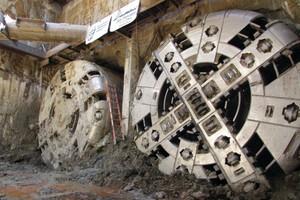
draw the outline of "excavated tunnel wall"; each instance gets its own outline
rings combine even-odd
[[[0,51],[0,127],[0,155],[11,155],[17,152],[23,152],[27,150],[31,150],[37,148],[38,116],[41,99],[43,95],[43,91],[52,74],[57,69],[43,69],[39,68],[39,60],[28,56],[19,55],[11,52],[8,52],[4,49]],[[18,17],[41,18],[47,21],[56,21],[61,8],[58,4],[54,4],[49,0],[45,1],[27,0],[2,0],[0,3],[0,10],[6,14],[13,18]],[[27,44],[40,49],[40,45],[29,42]]]
[[[37,144],[36,138],[37,128],[37,114],[39,110],[39,106],[42,89],[36,79],[38,75],[33,61],[27,60],[23,57],[1,51],[0,58],[1,56],[0,67],[0,90],[1,94],[0,101],[1,101],[0,108],[0,124],[1,128],[0,133],[0,144],[2,152],[9,152],[20,148],[35,147]]]

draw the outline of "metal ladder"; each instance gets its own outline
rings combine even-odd
[[[117,138],[116,134],[119,133],[124,141],[124,135],[122,125],[121,115],[119,103],[117,90],[116,85],[109,85],[108,81],[106,79],[106,93],[109,110],[111,123],[111,126],[113,141],[115,145],[117,142]]]

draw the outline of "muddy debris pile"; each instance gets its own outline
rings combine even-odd
[[[134,143],[128,139],[115,145],[111,142],[101,149],[77,163],[77,166],[72,169],[66,169],[54,170],[44,165],[40,157],[39,151],[33,150],[15,155],[12,154],[0,157],[0,199],[109,199],[181,199],[185,200],[220,199],[230,199],[234,200],[249,199],[298,199],[300,188],[300,172],[298,171],[285,177],[274,177],[274,187],[273,191],[256,191],[249,194],[237,194],[231,191],[227,185],[216,185],[210,182],[197,179],[192,175],[183,172],[179,172],[169,176],[163,174],[157,170],[156,161],[144,155],[137,150]]]

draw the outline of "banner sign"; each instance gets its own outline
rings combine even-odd
[[[111,22],[110,29],[111,32],[115,31],[124,26],[129,24],[135,20],[137,16],[138,11],[140,2],[140,0],[135,0],[112,14],[112,18]]]
[[[86,42],[84,43],[88,44],[96,40],[106,34],[108,31],[111,18],[111,15],[110,15],[101,20],[102,21],[97,22],[88,28],[88,29],[86,37]]]

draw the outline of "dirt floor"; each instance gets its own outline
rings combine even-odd
[[[24,153],[10,154],[0,156],[0,199],[98,199],[135,199],[140,200],[163,199],[201,200],[208,199],[230,199],[234,200],[251,199],[284,199],[295,200],[299,198],[300,194],[300,170],[288,176],[277,176],[272,178],[274,187],[273,191],[259,191],[248,194],[236,194],[230,190],[227,185],[214,185],[206,181],[194,179],[194,176],[184,173],[179,173],[169,176],[160,173],[153,161],[136,150],[134,142],[128,139],[114,146],[111,142],[107,146],[89,156],[83,161],[77,161],[79,166],[72,169],[58,170],[54,170],[44,165],[40,157],[40,152],[37,150]]]

